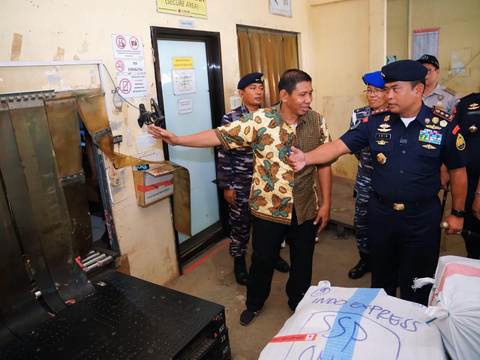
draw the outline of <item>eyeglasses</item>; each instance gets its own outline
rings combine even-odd
[[[385,91],[385,89],[377,89],[375,90],[369,89],[365,90],[362,92],[365,94],[371,95],[370,96],[375,94],[376,95],[380,95],[384,93]]]
[[[430,69],[432,68],[428,69],[427,74],[428,75],[435,69]]]

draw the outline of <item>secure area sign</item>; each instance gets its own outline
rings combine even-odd
[[[207,15],[206,0],[157,0],[157,11],[161,13],[166,13],[175,15],[179,15],[197,18],[207,19]]]

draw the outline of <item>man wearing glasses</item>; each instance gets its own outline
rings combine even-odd
[[[426,84],[423,96],[423,102],[428,106],[432,108],[439,108],[451,113],[460,99],[459,94],[453,89],[440,85],[437,80],[440,75],[440,70],[439,63],[436,57],[432,55],[425,54],[419,59],[417,61],[424,65],[427,69],[427,75],[425,79]]]
[[[372,161],[369,146],[354,154],[359,161],[356,180],[354,188],[355,206],[355,214],[354,221],[360,258],[358,264],[349,271],[348,276],[352,279],[360,279],[365,273],[370,272],[370,254],[367,236],[367,206],[371,190]],[[364,92],[366,95],[369,105],[358,109],[355,109],[352,114],[350,126],[353,127],[358,123],[373,113],[383,111],[388,108],[387,99],[385,89],[385,84],[379,71],[365,74],[362,78],[367,88]]]

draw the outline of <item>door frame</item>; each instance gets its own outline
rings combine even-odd
[[[158,40],[187,41],[194,41],[205,42],[206,46],[208,81],[209,83],[210,107],[212,120],[212,129],[220,126],[222,118],[225,113],[224,94],[221,55],[220,36],[220,32],[212,32],[160,27],[151,26],[151,33],[152,46],[154,51],[154,63],[158,105],[162,114],[165,114],[162,88],[160,64],[158,60]],[[223,198],[223,192],[218,188],[218,202],[220,217],[219,225],[213,224],[183,243],[179,243],[178,232],[174,229],[176,247],[177,259],[180,274],[183,274],[183,265],[210,246],[221,240],[228,232],[228,223],[226,215],[226,202],[221,201]],[[163,141],[163,147],[165,160],[169,160],[170,158],[167,144]],[[215,147],[215,167],[217,167],[218,155]],[[171,206],[173,210],[173,203],[171,200]],[[172,217],[174,213],[172,210]]]

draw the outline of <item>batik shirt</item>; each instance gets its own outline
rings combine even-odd
[[[315,178],[316,165],[307,166],[296,174],[288,163],[288,156],[293,145],[306,153],[331,140],[328,130],[322,116],[314,111],[310,110],[304,115],[299,117],[296,131],[285,121],[280,109],[281,105],[264,109],[251,113],[232,123],[215,129],[216,134],[225,150],[233,149],[241,147],[251,147],[254,155],[254,170],[252,180],[250,198],[250,208],[253,215],[259,218],[270,221],[289,225],[291,221],[294,202],[298,225],[316,217],[319,207]]]

